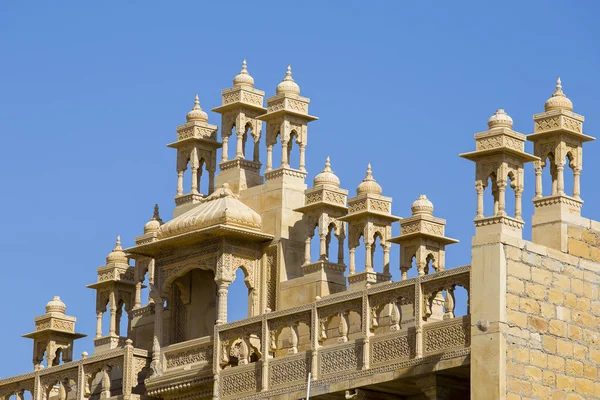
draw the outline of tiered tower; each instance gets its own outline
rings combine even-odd
[[[260,140],[262,132],[262,121],[256,118],[267,111],[263,106],[264,91],[254,88],[254,80],[247,70],[246,60],[244,59],[241,72],[233,80],[233,87],[222,91],[222,105],[212,110],[222,114],[221,135],[223,143],[221,161],[219,165],[221,171],[217,176],[217,186],[227,182],[235,193],[253,186],[262,184],[264,180],[260,172],[261,167],[260,156]],[[229,139],[235,131],[235,157],[229,161]],[[252,154],[246,154],[246,143],[249,139],[253,142]]]
[[[540,158],[535,162],[535,172],[536,180],[534,204],[535,208],[532,224],[532,241],[567,252],[567,223],[581,224],[581,209],[583,202],[580,195],[580,176],[582,169],[582,147],[584,143],[596,139],[583,133],[583,125],[584,117],[573,112],[573,106],[571,101],[563,92],[560,78],[558,78],[555,93],[545,102],[545,112],[533,115],[534,125],[534,133],[527,136],[527,140],[534,142],[534,155]],[[552,178],[552,185],[551,192],[547,195],[543,195],[542,178],[546,165]],[[564,184],[565,166],[571,168],[573,175],[573,186],[570,196]]]

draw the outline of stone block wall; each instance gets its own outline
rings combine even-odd
[[[506,388],[508,400],[523,399],[600,399],[600,264],[590,260],[598,261],[600,237],[599,233],[583,227],[569,227],[569,254],[525,241],[504,245],[507,275],[506,288]]]

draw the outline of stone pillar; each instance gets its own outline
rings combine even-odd
[[[308,236],[305,240],[305,249],[304,260],[304,264],[309,264],[311,260],[311,244],[312,236]]]
[[[268,145],[267,148],[267,157],[266,172],[268,172],[272,170],[272,155],[273,145]]]
[[[163,316],[164,300],[160,297],[155,298],[155,310],[154,327],[154,331],[152,353],[152,360],[151,365],[155,371],[160,371],[160,358],[162,339]]]
[[[288,168],[289,166],[288,153],[288,141],[284,140],[281,141],[282,145],[282,150],[281,167],[284,167]]]
[[[338,243],[338,256],[337,263],[340,264],[344,264],[344,237],[341,235],[337,235]]]
[[[542,181],[542,168],[540,163],[539,161],[535,163],[535,168],[534,166],[535,172],[535,198],[540,198],[543,196]]]
[[[306,145],[302,144],[300,146],[300,153],[299,166],[299,170],[304,172],[306,171],[305,166],[305,151]]]
[[[484,216],[484,189],[483,185],[481,181],[477,181],[476,183],[477,199],[477,210],[476,217],[479,218],[483,218]]]
[[[372,244],[368,243],[365,243],[365,271],[368,272],[373,272],[372,259],[372,252],[371,250]]]
[[[498,210],[497,215],[504,216],[506,215],[505,197],[506,193],[506,188],[507,182],[503,179],[499,179],[498,182]]]
[[[191,192],[194,193],[198,193],[199,184],[198,179],[198,170],[200,167],[193,166],[191,169],[192,171],[192,175]]]
[[[560,163],[556,165],[557,175],[557,194],[562,195],[564,195],[564,163]]]
[[[319,336],[319,321],[318,312],[316,307],[316,303],[313,303],[313,307],[311,311],[311,326],[310,324],[311,334],[310,336],[311,340],[311,379],[314,380],[318,379],[318,358]]]
[[[229,282],[218,282],[217,303],[217,319],[216,324],[223,324],[227,322],[227,304],[228,290]]]
[[[580,180],[581,168],[574,168],[573,171],[574,176],[573,189],[573,197],[577,199],[580,199]]]
[[[253,159],[253,161],[257,163],[260,162],[260,143],[259,138],[258,138],[254,140]]]
[[[355,250],[357,250],[353,247],[354,248],[350,248],[349,253],[350,260],[349,273],[351,275],[355,274]]]
[[[208,170],[209,174],[208,193],[209,194],[213,193],[214,191],[215,173],[215,168],[213,167],[212,166],[210,170]]]
[[[111,291],[109,298],[110,318],[110,324],[109,333],[111,336],[116,335],[116,310],[117,312],[116,300],[114,291]]]
[[[182,170],[180,171],[178,171],[178,180],[177,191],[177,195],[183,195],[183,179],[184,171]]]
[[[401,273],[401,280],[406,280],[407,278],[407,273],[411,266],[402,266],[400,267]]]
[[[222,139],[222,157],[221,162],[225,162],[228,161],[228,145],[229,137],[227,136],[223,136]]]
[[[238,131],[237,127],[236,129],[236,139],[237,137],[236,146],[236,158],[238,159],[242,159],[244,158],[243,149],[243,136],[244,136],[242,131]]]
[[[55,357],[55,351],[56,349],[53,342],[49,342],[46,347],[46,355],[47,367],[49,368],[53,366],[54,365]]]
[[[103,312],[101,311],[97,311],[96,331],[96,338],[98,338],[102,336],[102,322]]]
[[[319,237],[320,235],[320,252],[319,250],[320,255],[319,259],[322,260],[326,260],[327,258],[327,234],[323,232],[320,232]]]
[[[100,397],[102,399],[106,399],[111,397],[111,387],[110,368],[109,366],[105,366],[102,370],[101,390]]]
[[[390,264],[389,266],[390,252],[391,246],[387,244],[386,244],[384,245],[383,246],[383,253],[384,251],[383,260],[383,273],[389,275],[390,273]]]
[[[138,308],[141,307],[141,288],[142,284],[141,282],[137,282],[136,284],[135,295],[135,299],[134,308]]]
[[[519,187],[515,188],[515,219],[523,220],[522,219],[522,195],[523,189],[522,187]]]

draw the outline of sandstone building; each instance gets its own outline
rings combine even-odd
[[[535,114],[532,135],[514,131],[511,117],[499,109],[488,119],[488,130],[475,134],[475,150],[460,156],[475,162],[476,211],[471,263],[460,267],[453,259],[446,269],[445,247],[457,241],[445,235],[446,220],[434,215],[434,205],[422,194],[412,205],[411,216],[401,219],[392,213],[392,198],[385,196],[370,166],[355,192],[343,188],[329,161],[308,187],[305,165],[309,123],[317,119],[309,113],[310,98],[302,96],[289,67],[273,98],[257,88],[244,63],[231,88],[222,91],[220,134],[200,106],[198,96],[170,146],[176,150],[177,188],[173,218],[160,217],[158,206],[131,248],[123,249],[119,238],[90,288],[96,291],[97,326],[93,354],[74,357],[75,318],[67,315],[65,304],[56,296],[46,306],[46,313],[35,318],[35,331],[24,336],[33,339],[33,372],[0,380],[0,399],[212,399],[297,399],[306,397],[310,385],[310,399],[600,399],[600,223],[581,217],[580,179],[584,143],[595,139],[583,133],[583,116],[576,114],[559,81],[541,113]],[[523,240],[522,193],[526,182],[524,163],[534,162],[535,177],[527,180],[535,189],[532,241]],[[231,322],[226,314],[230,287],[240,269],[247,289],[247,318]],[[390,266],[389,253],[394,244],[400,245],[400,266]],[[551,176],[552,186],[544,196],[542,184],[545,173]],[[493,195],[493,209],[484,209],[485,190]],[[402,280],[391,281],[390,268],[400,268]],[[534,142],[534,155],[524,151],[525,140]],[[573,173],[573,187],[564,187],[566,173]],[[400,236],[392,237],[392,225],[400,222]],[[311,243],[318,244],[318,257],[311,257]],[[142,297],[143,286],[149,286],[149,299]],[[507,196],[513,196],[514,208],[507,208]]]

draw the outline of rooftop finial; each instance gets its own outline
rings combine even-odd
[[[234,87],[239,87],[246,86],[253,87],[254,83],[254,79],[248,73],[246,60],[244,59],[242,63],[242,68],[239,74],[234,77],[233,81]]]
[[[247,66],[246,59],[244,59],[242,64],[242,68],[241,73],[247,73]]]
[[[116,243],[115,250],[122,250],[120,235],[118,235],[117,238]]]
[[[558,77],[556,83],[556,87],[555,91],[550,98],[546,101],[545,106],[545,111],[558,110],[562,110],[573,111],[573,106],[571,100],[567,98],[562,89],[562,83],[560,77]]]
[[[186,118],[188,122],[195,121],[199,121],[206,122],[208,118],[208,115],[204,112],[200,106],[198,94],[195,95],[194,105],[193,109],[186,115]]]
[[[331,171],[330,157],[328,155],[326,159],[325,167],[324,171]]]
[[[555,96],[560,95],[564,96],[564,94],[562,91],[562,86],[560,77],[557,78],[556,89],[554,95]]]
[[[338,177],[332,172],[329,155],[326,159],[325,168],[315,177],[314,182],[314,186],[323,185],[332,185],[339,188],[340,186],[340,181]]]
[[[366,177],[363,180],[357,187],[357,195],[366,194],[364,193],[370,194],[382,195],[382,190],[381,186],[377,183],[373,177],[372,170],[370,162],[367,167]]]
[[[288,64],[285,78],[283,79],[285,80],[289,80],[293,81],[291,66],[291,64]]]
[[[158,219],[160,218],[159,213],[159,208],[158,204],[155,204],[154,209],[153,217],[154,219]]]
[[[292,75],[291,65],[288,65],[286,75],[282,81],[277,85],[276,92],[277,94],[286,93],[298,95],[300,94],[300,90],[299,86],[295,82]]]
[[[366,177],[365,180],[374,180],[372,174],[372,170],[371,165],[369,162],[367,169]]]

